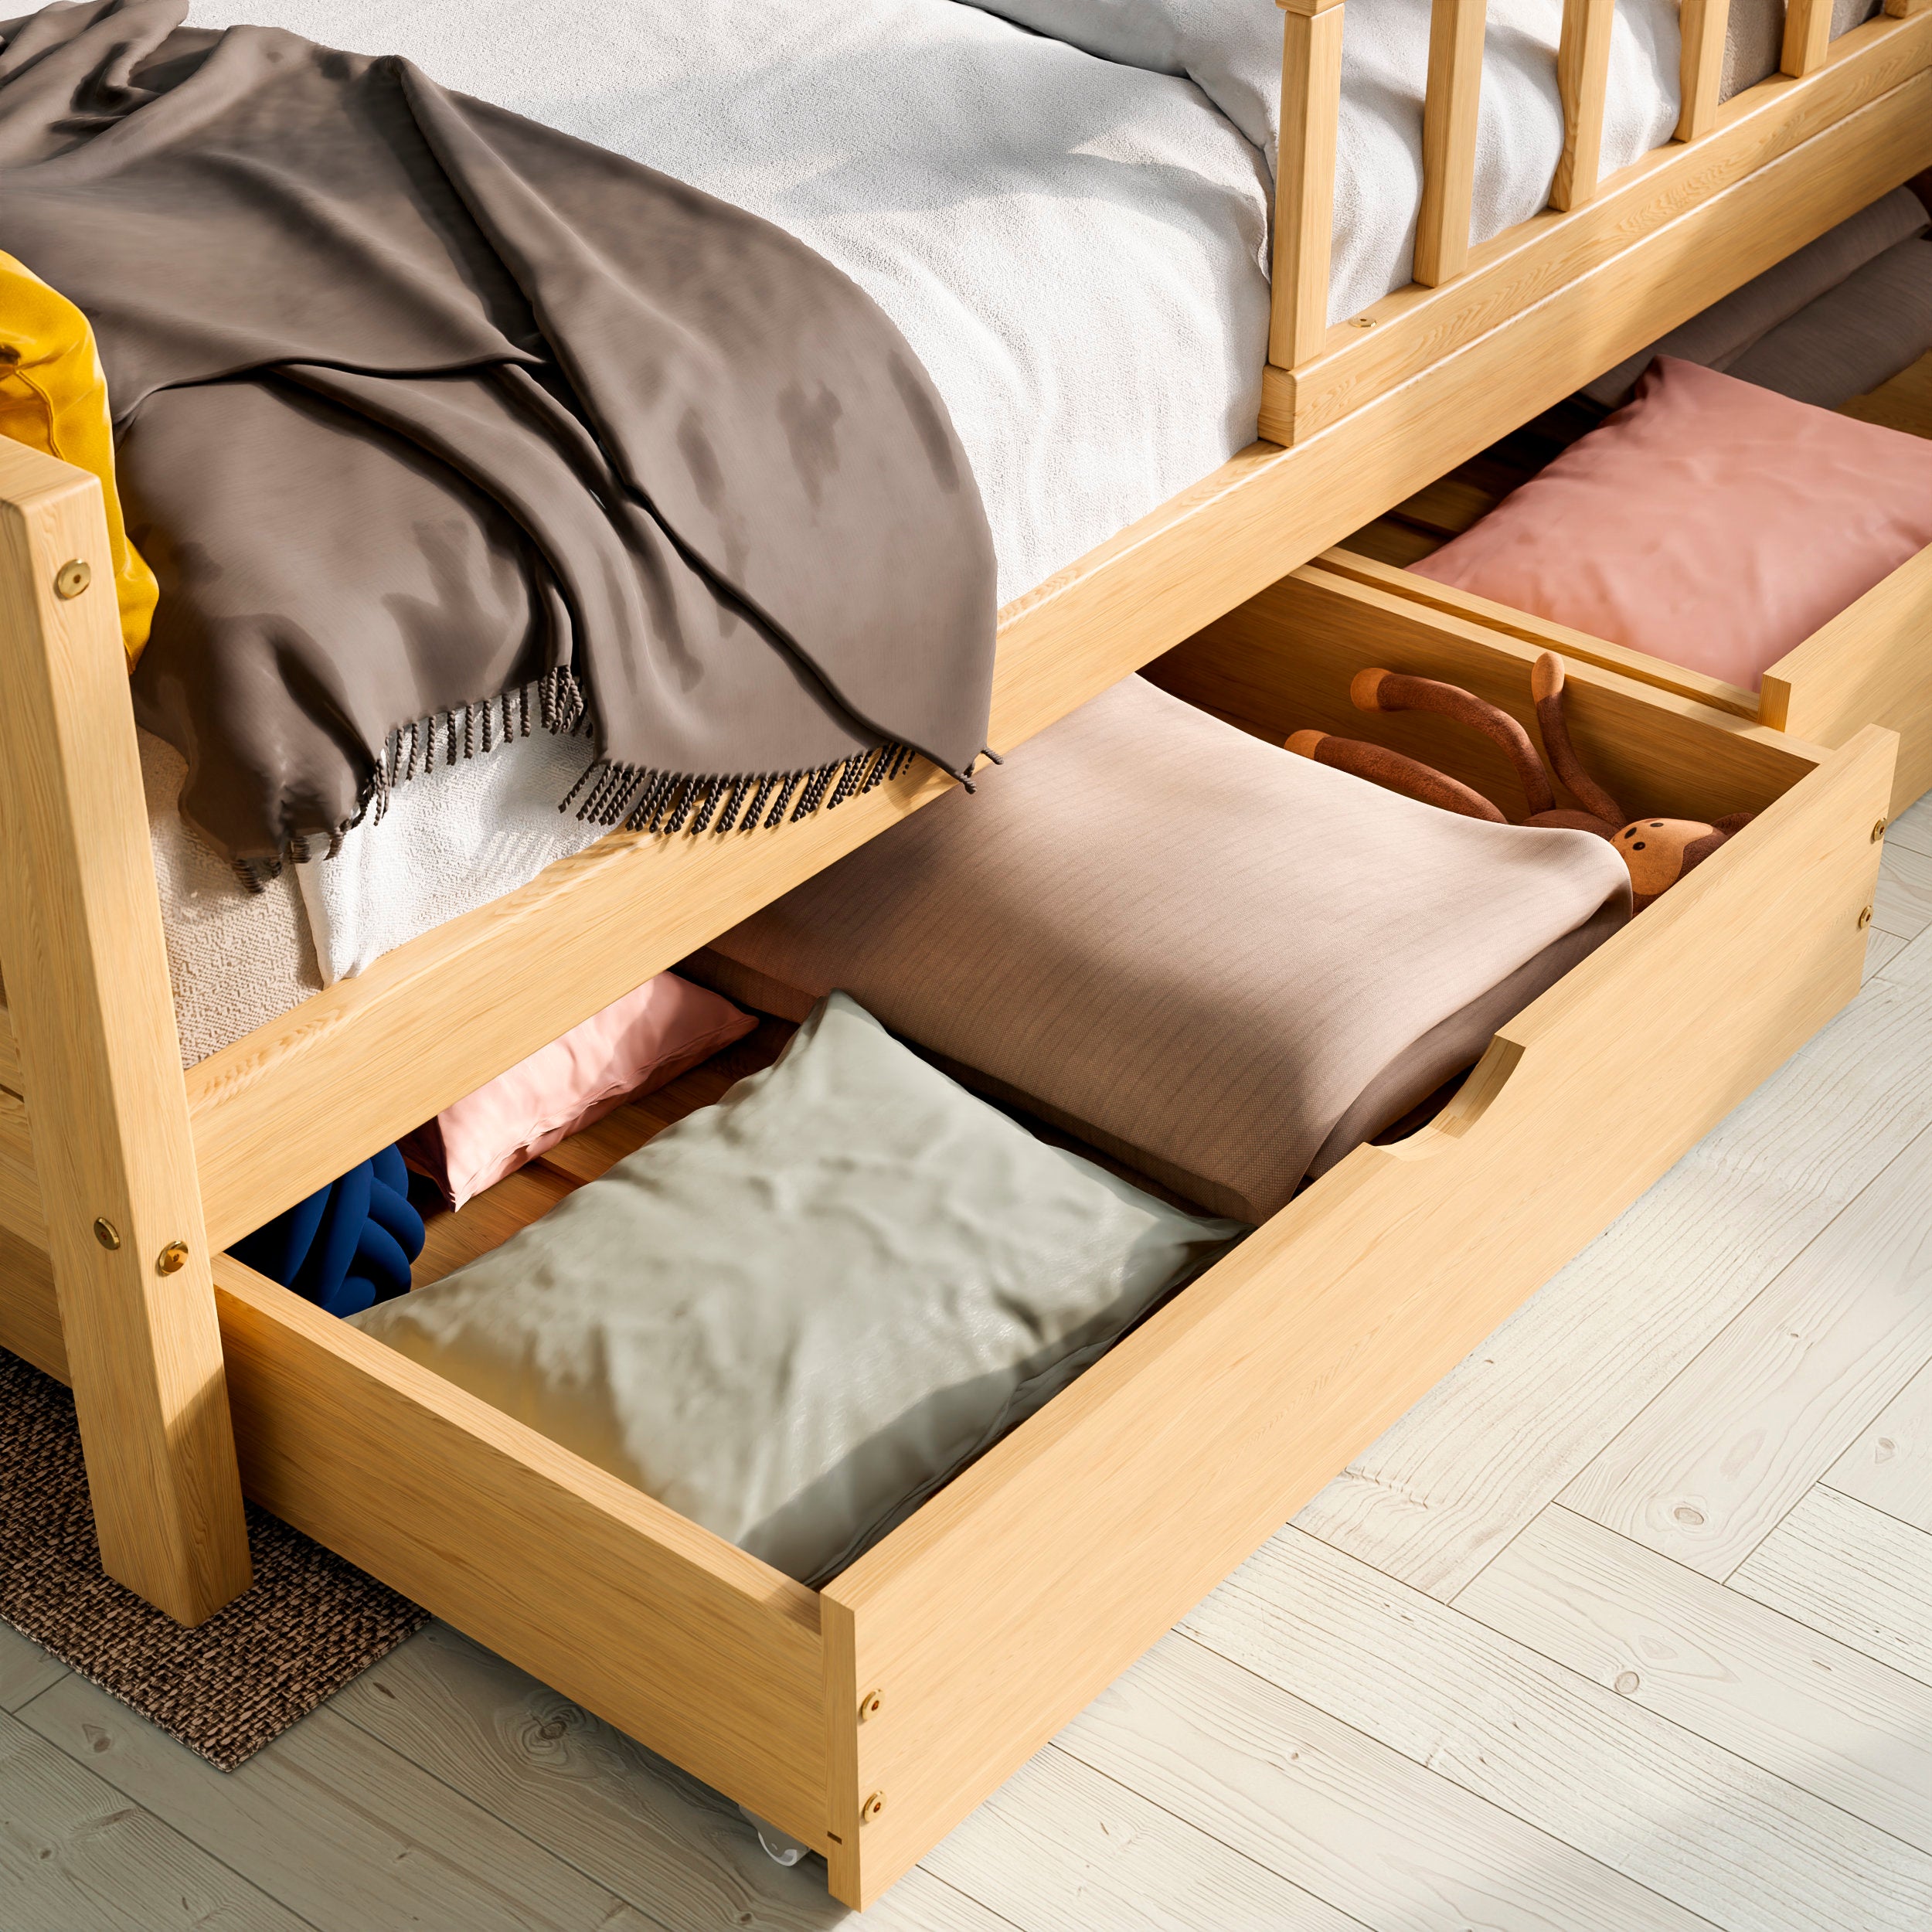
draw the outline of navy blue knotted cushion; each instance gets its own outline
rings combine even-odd
[[[410,1289],[410,1264],[424,1246],[425,1224],[407,1198],[408,1172],[399,1149],[393,1145],[325,1187],[236,1244],[230,1251],[238,1260],[338,1316],[349,1316]]]

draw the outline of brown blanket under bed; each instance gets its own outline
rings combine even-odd
[[[404,60],[332,52],[280,30],[185,29],[185,0],[88,0],[0,23],[0,245],[80,305],[95,327],[110,386],[131,534],[160,575],[161,611],[134,679],[139,714],[189,761],[182,809],[232,855],[268,866],[338,834],[404,776],[543,723],[593,733],[596,759],[576,801],[596,821],[693,829],[794,817],[876,781],[913,750],[961,774],[985,742],[995,611],[992,546],[972,475],[936,390],[893,325],[849,280],[781,230],[649,169],[435,85]]]

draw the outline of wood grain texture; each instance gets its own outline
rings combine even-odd
[[[0,1710],[15,1711],[66,1675],[66,1666],[8,1624],[0,1624]]]
[[[1290,370],[1321,350],[1327,333],[1343,27],[1342,9],[1338,5],[1311,15],[1284,12],[1269,350],[1269,361]]]
[[[1923,1851],[1932,1851],[1932,1690],[1790,1619],[1556,1506],[1540,1515],[1456,1600],[1456,1607],[1492,1629]]]
[[[0,1714],[0,1784],[5,1791],[5,1823],[0,1832],[0,1883],[5,1923],[22,1932],[312,1932],[312,1928],[210,1855],[121,1798],[113,1787],[29,1730],[17,1717]]]
[[[1060,1752],[1047,1750],[1030,1761],[928,1857],[923,1869],[973,1893],[1005,1922],[1025,1932],[1161,1932],[1185,1926],[1267,1927],[1270,1932],[1360,1932],[1359,1923],[1158,1804]]]
[[[1876,732],[1859,749],[1835,754],[1707,864],[1505,1029],[1447,1113],[1400,1148],[1359,1149],[825,1589],[854,1616],[858,1682],[884,1688],[886,1710],[858,1730],[859,1791],[889,1790],[894,1802],[862,1828],[855,1903],[876,1895],[1280,1522],[1377,1434],[1856,989],[1861,947],[1852,909],[1870,848],[1868,813],[1889,782],[1890,739]],[[1791,977],[1744,991],[1720,958],[1783,959]],[[1670,1018],[1640,1042],[1616,1017],[1632,1007]],[[1617,1093],[1616,1108],[1592,1109],[1580,1095]],[[1724,737],[1722,722],[1710,726],[1704,762]]]
[[[243,1468],[250,1494],[276,1514],[641,1739],[798,1838],[822,1844],[826,1785],[817,1597],[812,1592],[406,1359],[224,1257],[216,1275]]]
[[[1730,1579],[1729,1587],[1929,1685],[1932,1685],[1932,1536],[1859,1502],[1823,1486],[1808,1493]]]
[[[1711,1578],[1726,1578],[1834,1463],[1932,1351],[1932,1130],[1920,1134],[1746,1309],[1561,1492],[1569,1509]]]
[[[827,1897],[822,1869],[814,1861],[787,1869],[770,1861],[736,1806],[585,1709],[444,1624],[433,1624],[332,1699],[330,1709],[428,1771],[506,1825],[551,1851],[662,1925],[683,1932],[821,1932],[844,1915]],[[1002,1920],[917,1869],[865,1918],[891,1932],[998,1932]]]
[[[1527,643],[1557,651],[1566,659],[1595,664],[1756,723],[1759,720],[1757,696],[1719,679],[1564,626],[1403,568],[1364,557],[1349,549],[1337,548],[1313,561],[1321,570]]]
[[[70,1675],[28,1707],[21,1721],[133,1801],[289,1908],[315,1932],[652,1932],[652,1923],[566,1862],[505,1830],[501,1823],[327,1708],[315,1712],[233,1773],[221,1773],[83,1679]]]
[[[466,1202],[459,1212],[439,1208],[426,1215],[424,1247],[410,1270],[413,1288],[426,1287],[489,1252],[548,1212],[574,1189],[575,1182],[545,1165],[536,1163],[514,1172]]]
[[[1764,722],[1814,743],[1838,743],[1862,723],[1880,723],[1898,733],[1901,741],[1889,813],[1900,814],[1932,787],[1932,655],[1927,645],[1932,632],[1932,547],[1929,546],[1767,669],[1762,681],[1760,713]]]
[[[1913,942],[1932,925],[1932,855],[1888,842],[1873,902],[1872,925],[1878,929]]]
[[[1468,263],[1485,12],[1485,0],[1433,0],[1423,131],[1423,186],[1414,244],[1413,279],[1420,286],[1434,288],[1461,274]]]
[[[185,1624],[200,1622],[248,1584],[250,1573],[197,1182],[100,485],[91,477],[12,441],[0,444],[0,923],[7,949],[3,966],[26,1090],[34,1093],[33,1148],[103,1562],[108,1573]],[[91,566],[92,586],[67,598],[54,583],[69,559]],[[173,1242],[185,1244],[186,1266],[163,1276],[155,1259]],[[97,1216],[118,1232],[112,1252],[94,1236]]]
[[[1859,420],[1932,438],[1932,354],[1927,355],[1880,387],[1842,406],[1839,412]]]
[[[1553,1279],[1299,1513],[1297,1526],[1430,1594],[1448,1600],[1575,1476],[1918,1134],[1932,1124],[1932,1039],[1922,1002],[1900,987],[1873,986],[1672,1169],[1645,1199]]]
[[[1053,1747],[1155,1802],[1379,1932],[1439,1932],[1446,1926],[1495,1932],[1694,1932],[1704,1921],[1185,1636],[1165,1638],[1062,1733]]]
[[[1797,87],[1783,82],[1749,90],[1726,104],[1707,139],[1659,148],[1617,174],[1588,204],[1567,214],[1548,211],[1473,247],[1465,274],[1438,289],[1407,285],[1365,311],[1373,327],[1332,328],[1321,354],[1293,372],[1270,366],[1265,376],[1260,433],[1277,441],[1304,440],[1498,330],[1524,323],[1538,350],[1516,368],[1499,361],[1497,372],[1521,402],[1508,413],[1511,424],[1523,422],[1932,162],[1932,107],[1923,72],[1932,60],[1932,14],[1870,22],[1832,43],[1825,65]],[[1556,356],[1579,372],[1548,389],[1538,380],[1538,365]]]
[[[1828,1487],[1932,1535],[1932,1363],[1928,1363],[1892,1400],[1829,1469],[1822,1480]]]
[[[1595,196],[1600,180],[1615,0],[1564,0],[1558,61],[1558,80],[1564,120],[1564,144],[1552,185],[1549,206],[1561,212],[1579,208]]]
[[[1717,1925],[1764,1932],[1909,1932],[1932,1913],[1932,1858],[1478,1623],[1291,1529],[1284,1532],[1185,1622],[1187,1632],[1211,1648]]]
[[[3,1001],[0,1001],[0,1087],[21,1096],[24,1092],[24,1077],[20,1066],[18,1046],[14,1035],[11,1015]]]
[[[1801,77],[1814,73],[1825,60],[1832,36],[1833,0],[1787,0],[1779,70],[1785,75]]]
[[[25,1104],[16,1094],[0,1088],[0,1227],[44,1252],[47,1245],[46,1226],[33,1157],[30,1127]]]
[[[1730,0],[1684,0],[1680,12],[1680,117],[1675,133],[1678,141],[1689,142],[1709,134],[1716,124],[1719,108]]]
[[[0,1227],[0,1346],[65,1383],[70,1379],[51,1263],[45,1251]]]

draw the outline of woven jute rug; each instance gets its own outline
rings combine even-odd
[[[107,1577],[100,1566],[72,1399],[66,1387],[15,1357],[0,1351],[0,1616],[69,1666],[224,1770],[233,1769],[427,1622],[429,1614],[262,1511],[248,1510],[254,1580],[250,1589],[196,1629],[185,1630]]]

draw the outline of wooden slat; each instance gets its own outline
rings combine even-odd
[[[1553,183],[1549,206],[1561,212],[1580,207],[1595,196],[1600,178],[1615,0],[1565,0],[1559,53],[1558,77],[1565,123],[1564,145]]]
[[[1556,651],[1567,660],[1594,664],[1753,723],[1760,722],[1758,699],[1740,687],[1518,610],[1514,607],[1344,549],[1325,552],[1313,567],[1465,623]]]
[[[1434,287],[1461,274],[1468,263],[1485,12],[1485,0],[1434,0],[1423,139],[1423,183],[1417,228],[1413,280],[1423,287]]]
[[[197,1180],[100,485],[93,478],[18,444],[0,441],[0,926],[8,948],[3,969],[26,1089],[36,1096],[30,1126],[103,1563],[111,1574],[185,1624],[199,1623],[248,1584],[250,1573]],[[70,559],[91,570],[91,584],[69,596],[55,587]],[[164,1275],[157,1259],[173,1243],[185,1245],[185,1265]],[[97,1220],[114,1230],[115,1247],[96,1240]]]
[[[1625,1215],[1297,1515],[1298,1527],[1431,1595],[1448,1601],[1753,1299],[1915,1135],[1932,1124],[1932,1039],[1922,1000],[1903,988],[1869,985],[1857,1002],[1724,1121]]]
[[[1327,332],[1343,26],[1342,8],[1338,4],[1314,12],[1284,11],[1269,352],[1269,361],[1290,369],[1320,351]]]
[[[1932,1690],[1791,1620],[1556,1506],[1543,1512],[1455,1600],[1457,1608],[1600,1685],[1924,1851],[1932,1851]]]
[[[1349,1927],[1402,1928],[1402,1932],[1709,1932],[1709,1925],[1601,1863],[1466,1792],[1458,1785],[1179,1633],[1162,1642],[1060,1734],[1053,1747],[1174,1812],[1349,1913]]]
[[[1730,1579],[1729,1587],[1927,1685],[1932,1685],[1932,1535],[1827,1487],[1808,1493]]]
[[[1720,1927],[1754,1932],[1921,1932],[1932,1912],[1932,1858],[1536,1653],[1291,1529],[1185,1622],[1198,1640],[1385,1743]]]
[[[1921,83],[1895,98],[1932,63],[1932,12],[1905,21],[1872,20],[1832,43],[1824,67],[1803,82],[1753,88],[1725,104],[1713,132],[1695,149],[1667,144],[1620,172],[1590,203],[1566,216],[1546,212],[1475,247],[1465,274],[1440,289],[1408,285],[1372,305],[1362,318],[1373,327],[1333,328],[1321,355],[1294,372],[1273,367],[1264,376],[1261,434],[1284,444],[1306,440],[1552,296],[1563,299],[1580,284],[1590,293],[1566,314],[1561,336],[1581,371],[1571,391],[1877,198],[1913,168],[1932,165],[1932,87]],[[1498,374],[1512,389],[1511,423],[1520,423],[1568,392],[1546,389],[1523,365]],[[1824,143],[1786,168],[1773,165],[1821,134]],[[1774,175],[1744,193],[1728,194],[1760,169]],[[1558,333],[1546,311],[1537,345]]]
[[[5,1229],[44,1252],[46,1246],[46,1227],[32,1151],[30,1128],[25,1104],[16,1094],[0,1089],[0,1229]]]
[[[1824,1476],[1826,1485],[1932,1535],[1932,1363],[1929,1363],[1893,1399]]]
[[[24,1092],[24,1077],[21,1070],[17,1043],[15,1039],[11,1015],[3,1000],[0,1000],[0,1087],[19,1095]]]
[[[1560,1494],[1570,1509],[1711,1579],[1726,1578],[1839,1458],[1873,1414],[1886,1405],[1932,1349],[1932,1134],[1921,1134]]]
[[[1701,139],[1715,128],[1719,109],[1730,0],[1684,0],[1681,10],[1680,116],[1675,134],[1679,142]]]
[[[1902,19],[1909,18],[1932,10],[1932,0],[1885,0],[1884,12],[1887,16]]]
[[[1932,677],[1927,670],[1927,638],[1932,636],[1932,546],[1889,576],[1767,671],[1761,685],[1760,715],[1765,723],[1815,743],[1838,743],[1862,723],[1879,722],[1899,733],[1901,745],[1889,811],[1901,812],[1932,786]]]
[[[886,1791],[890,1801],[830,1859],[834,1895],[858,1905],[876,1895],[1419,1396],[1857,989],[1863,941],[1855,912],[1869,883],[1869,813],[1889,787],[1892,738],[1877,730],[1828,760],[1712,859],[1505,1029],[1447,1113],[1400,1148],[1359,1148],[824,1590],[852,1615],[859,1684],[879,1688],[884,1708],[856,1729],[857,1792]],[[1781,960],[1776,977],[1743,970],[1767,951]],[[1596,1090],[1619,1094],[1612,1113],[1581,1101]]]
[[[1815,72],[1825,60],[1832,35],[1833,0],[1787,0],[1780,71],[1788,76],[1801,77]]]
[[[396,1352],[223,1255],[214,1270],[242,1468],[250,1494],[267,1509],[801,1839],[825,1845],[826,1776],[818,1600],[814,1593]]]

